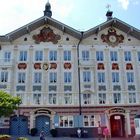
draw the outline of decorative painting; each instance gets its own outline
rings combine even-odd
[[[27,64],[25,63],[19,63],[18,65],[18,69],[26,69],[27,68]]]
[[[57,68],[57,64],[55,63],[50,63],[50,69],[56,69]]]
[[[123,43],[124,37],[121,33],[119,36],[116,32],[116,30],[112,27],[108,29],[108,34],[102,34],[101,37],[102,41],[106,43],[110,46],[114,47],[118,45],[119,43]]]
[[[41,69],[41,63],[35,63],[34,66],[35,69]]]
[[[61,39],[61,36],[57,34],[56,35],[50,27],[46,27],[48,28],[45,27],[42,29],[41,29],[39,34],[33,35],[33,39],[35,40],[35,43],[39,44],[41,42],[53,42],[51,43],[56,44],[59,42],[57,41]]]
[[[71,69],[71,63],[64,63],[64,68],[67,69]]]

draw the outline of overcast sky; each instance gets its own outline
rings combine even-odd
[[[127,23],[136,28],[140,29],[140,0],[49,0],[52,10],[52,18],[53,18],[69,26],[81,31],[84,31],[94,27],[106,21],[106,16],[105,16],[107,9],[106,7],[108,4],[111,5],[110,10],[114,11],[113,12],[113,17],[115,17]],[[43,12],[45,9],[45,4],[46,4],[48,0],[0,0],[0,6],[1,4],[0,13],[0,35],[4,35],[37,19],[43,16]]]

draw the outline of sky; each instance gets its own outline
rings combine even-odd
[[[90,29],[106,21],[106,16],[105,16],[108,9],[106,5],[110,5],[109,8],[113,13],[113,17],[115,17],[140,30],[140,0],[49,0],[49,1],[51,5],[52,14],[52,18],[53,18],[77,30],[81,31],[85,31]],[[44,15],[43,11],[45,10],[45,4],[46,4],[48,0],[0,0],[0,6],[1,4],[0,13],[0,35],[5,35],[31,22],[43,16]]]

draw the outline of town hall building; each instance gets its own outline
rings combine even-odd
[[[25,135],[29,134],[31,129],[35,127],[38,131],[37,135],[43,130],[46,135],[50,135],[50,130],[55,128],[58,132],[58,136],[74,136],[78,127],[86,131],[89,137],[97,136],[97,129],[100,125],[103,129],[106,125],[109,128],[111,137],[125,137],[134,136],[135,132],[135,117],[140,107],[140,31],[134,27],[116,18],[112,18],[112,11],[107,11],[107,21],[86,31],[81,32],[52,18],[51,4],[47,2],[43,16],[19,28],[14,31],[0,37],[0,89],[14,96],[19,96],[22,100],[18,110],[16,111],[10,116],[0,121],[0,133],[8,133],[12,135]]]

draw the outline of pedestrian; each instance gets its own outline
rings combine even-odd
[[[102,134],[102,129],[100,125],[99,124],[98,131],[98,140],[101,140]]]
[[[81,129],[79,128],[78,127],[77,132],[78,138],[81,138]]]
[[[103,129],[103,133],[105,140],[108,140],[109,136],[109,128],[108,130],[107,126]]]
[[[45,140],[45,135],[44,131],[41,131],[40,136],[40,140]]]

